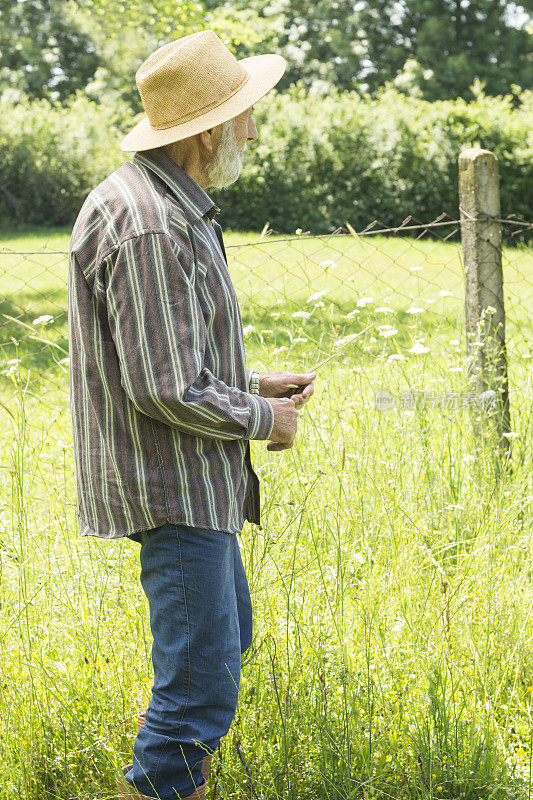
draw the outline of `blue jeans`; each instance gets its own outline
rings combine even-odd
[[[148,599],[153,640],[152,655],[154,682],[145,724],[137,735],[133,750],[133,768],[125,777],[142,794],[167,800],[188,796],[202,782],[202,759],[216,750],[220,738],[228,732],[236,710],[240,677],[241,654],[250,646],[252,638],[252,611],[249,590],[236,535],[223,532],[170,524],[166,524],[140,536],[141,583]]]

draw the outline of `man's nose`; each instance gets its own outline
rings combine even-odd
[[[253,118],[250,118],[248,125],[248,134],[247,139],[250,140],[257,140],[258,138],[258,133]]]

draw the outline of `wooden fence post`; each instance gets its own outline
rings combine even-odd
[[[509,393],[505,336],[505,319],[503,289],[502,256],[498,160],[488,149],[468,148],[461,153],[459,159],[459,197],[462,245],[466,288],[465,309],[470,388],[479,396],[485,392],[487,400],[484,409],[479,409],[477,415],[476,434],[492,432],[502,453],[508,453],[510,441],[503,434],[510,431]],[[486,419],[490,425],[483,424]]]

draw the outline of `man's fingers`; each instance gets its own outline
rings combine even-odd
[[[314,386],[311,382],[311,384],[307,386],[301,391],[295,393],[292,398],[297,408],[307,402],[310,398],[314,392]]]
[[[272,451],[279,451],[287,449],[290,449],[293,445],[276,442],[269,442],[267,445],[267,450]]]
[[[308,400],[314,391],[313,383],[316,377],[316,373],[309,373],[295,374],[297,373],[288,375],[291,381],[289,385],[289,389],[294,389],[294,393],[291,397],[295,400],[295,405],[299,406]]]
[[[304,383],[306,384],[312,382],[316,377],[316,373],[304,373],[302,374],[293,374],[289,377],[291,377],[291,382],[298,385]]]

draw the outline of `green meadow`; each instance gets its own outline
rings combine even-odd
[[[522,246],[503,250],[512,427],[504,457],[491,435],[490,414],[469,394],[461,252],[457,241],[380,235],[309,238],[227,234],[229,266],[240,300],[249,365],[261,370],[307,371],[332,354],[337,356],[318,370],[315,395],[299,414],[297,440],[291,450],[269,454],[265,442],[252,442],[252,459],[262,482],[262,529],[247,524],[239,537],[254,606],[254,642],[244,659],[236,720],[213,761],[212,797],[230,800],[386,800],[525,800],[532,796],[533,694],[533,454],[533,255]],[[66,291],[68,230],[40,230],[0,235],[0,627],[0,797],[4,800],[112,800],[119,768],[130,761],[138,713],[148,706],[152,677],[147,606],[139,581],[138,545],[131,541],[82,540],[77,533],[68,394]],[[387,393],[385,407],[377,402],[375,392]],[[354,341],[346,338],[373,326]]]

